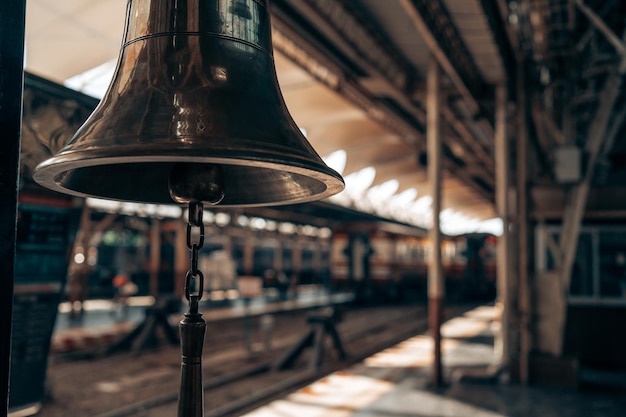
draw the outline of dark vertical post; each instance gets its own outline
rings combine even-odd
[[[16,229],[18,178],[23,82],[24,41],[25,19],[25,0],[3,0],[0,4],[0,154],[0,394],[3,404],[2,408],[5,416],[8,412],[8,401],[10,366],[11,330]]]
[[[155,217],[151,219],[150,240],[150,258],[149,262],[150,280],[150,295],[157,299],[159,295],[159,277],[161,253],[161,231],[160,220]]]
[[[522,57],[518,65],[517,95],[518,105],[517,160],[516,164],[517,168],[518,214],[518,243],[519,257],[518,272],[519,320],[520,332],[519,337],[520,343],[519,376],[521,384],[527,384],[529,379],[528,370],[528,365],[530,349],[530,290],[528,270],[529,254],[528,241],[529,237],[528,210],[528,139],[527,116],[527,93],[525,79],[525,58]]]
[[[498,300],[501,310],[501,332],[496,336],[499,340],[498,345],[500,350],[499,354],[501,364],[507,371],[510,364],[510,353],[511,345],[510,341],[511,298],[511,246],[509,193],[510,187],[510,167],[509,162],[510,154],[507,127],[507,111],[508,93],[505,84],[496,86],[495,133],[495,159],[496,181],[496,209],[498,216],[502,219],[503,227],[502,234],[498,240],[496,257]]]
[[[441,261],[441,238],[439,216],[441,209],[441,160],[440,113],[440,68],[435,58],[431,56],[427,77],[427,132],[428,178],[432,199],[432,215],[433,223],[429,233],[431,245],[431,255],[428,274],[429,326],[434,345],[431,381],[432,385],[437,387],[443,385],[441,353],[441,329],[444,289],[444,282]]]
[[[189,251],[186,244],[186,223],[180,219],[175,221],[175,230],[176,234],[175,241],[175,258],[174,263],[175,285],[175,295],[178,299],[182,298],[184,294],[184,290],[186,271],[189,261]]]

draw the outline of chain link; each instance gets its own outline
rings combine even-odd
[[[197,312],[198,307],[198,303],[203,294],[204,288],[204,275],[198,268],[199,250],[203,247],[204,243],[205,232],[203,220],[203,207],[201,202],[189,202],[189,208],[188,221],[186,235],[186,240],[187,246],[191,253],[190,259],[191,267],[187,273],[185,279],[185,296],[190,305],[190,311]],[[196,243],[192,241],[193,228],[198,228],[198,239]],[[197,284],[197,290],[193,295],[191,292],[191,285],[194,278]]]

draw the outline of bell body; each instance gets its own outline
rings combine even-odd
[[[202,376],[202,366],[201,359],[205,335],[206,323],[199,313],[187,313],[179,324],[182,356],[181,371],[181,381],[178,408],[178,417],[202,417],[204,414],[204,394]]]
[[[278,86],[272,53],[269,10],[266,0],[128,0],[126,29],[115,75],[104,98],[86,122],[58,154],[40,164],[35,170],[34,179],[46,187],[78,196],[91,196],[127,201],[172,203],[167,184],[174,164],[196,164],[222,167],[224,196],[219,204],[225,206],[260,206],[309,201],[327,197],[344,189],[341,176],[325,165],[289,115]]]

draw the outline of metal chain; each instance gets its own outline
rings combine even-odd
[[[203,247],[205,232],[203,220],[203,206],[201,202],[189,202],[189,209],[186,239],[187,246],[191,253],[191,269],[186,273],[185,284],[185,296],[189,303],[190,312],[197,313],[198,309],[198,303],[202,297],[204,288],[204,278],[203,274],[198,268],[198,260],[199,250]],[[192,234],[193,228],[198,228],[199,232],[197,242],[192,242]],[[191,283],[194,278],[197,283],[197,290],[193,295],[191,292]]]

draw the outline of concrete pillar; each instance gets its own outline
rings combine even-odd
[[[433,386],[443,386],[441,355],[441,328],[444,292],[444,281],[441,260],[441,236],[439,218],[441,207],[441,171],[442,167],[440,125],[440,69],[436,60],[431,56],[427,77],[427,100],[426,104],[427,130],[428,179],[432,200],[432,215],[433,223],[429,233],[431,248],[431,258],[429,264],[428,278],[429,326],[434,348],[431,381]]]

